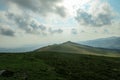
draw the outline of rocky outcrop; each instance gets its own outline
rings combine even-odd
[[[0,76],[7,77],[12,77],[14,74],[14,72],[9,70],[0,70]]]

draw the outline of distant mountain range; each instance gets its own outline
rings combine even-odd
[[[0,52],[12,53],[21,52],[27,52],[32,51],[39,48],[43,46],[44,45],[29,45],[25,46],[17,48],[0,48]]]
[[[39,52],[45,52],[43,51],[47,52],[45,51],[50,52],[60,52],[69,53],[84,54],[94,55],[109,56],[120,56],[120,51],[109,49],[97,48],[83,45],[79,44],[69,41],[61,44],[48,45],[50,46],[43,47],[36,50],[34,51]]]
[[[33,49],[33,47],[23,47],[19,48],[0,48],[0,52],[11,52],[9,53],[14,52],[26,52],[34,50]]]
[[[120,37],[110,37],[108,38],[103,38],[92,40],[85,41],[79,42],[77,43],[90,46],[95,47],[103,48],[112,49],[120,49]]]

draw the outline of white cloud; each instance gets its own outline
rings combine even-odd
[[[89,3],[85,4],[88,5],[87,10],[86,8],[82,9],[80,8],[78,9],[76,14],[77,14],[75,17],[75,18],[79,24],[83,25],[88,26],[98,27],[106,25],[111,25],[113,23],[115,16],[114,12],[110,6],[107,2],[102,2],[94,0],[94,1],[88,4]]]

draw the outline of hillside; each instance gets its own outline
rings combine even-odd
[[[103,38],[92,40],[85,41],[79,42],[78,43],[85,45],[96,47],[104,48],[111,49],[120,49],[120,37],[110,37],[106,38]]]
[[[0,76],[0,80],[120,80],[120,76],[119,78],[120,72],[120,58],[116,57],[117,58],[109,57],[97,56],[89,55],[77,54],[71,53],[67,54],[62,52],[28,52],[30,53],[12,54],[0,54],[0,71],[5,69],[6,70],[12,71],[15,74],[8,77],[6,76],[9,74],[2,76]],[[24,78],[26,77],[27,79]]]
[[[39,49],[35,50],[37,52],[41,51],[45,51],[60,52],[72,53],[83,54],[98,55],[105,56],[114,56],[112,57],[116,56],[120,56],[120,51],[109,49],[97,48],[83,45],[79,44],[69,41],[61,44],[56,44],[47,46]]]

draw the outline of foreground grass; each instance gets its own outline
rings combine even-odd
[[[25,73],[28,77],[28,80],[120,80],[120,58],[105,57],[99,56],[86,55],[78,54],[67,53],[49,52],[29,52],[31,53],[13,54],[0,54],[0,70],[7,69],[15,72],[14,76],[10,77],[4,77],[0,76],[0,80],[23,80],[24,75]]]

